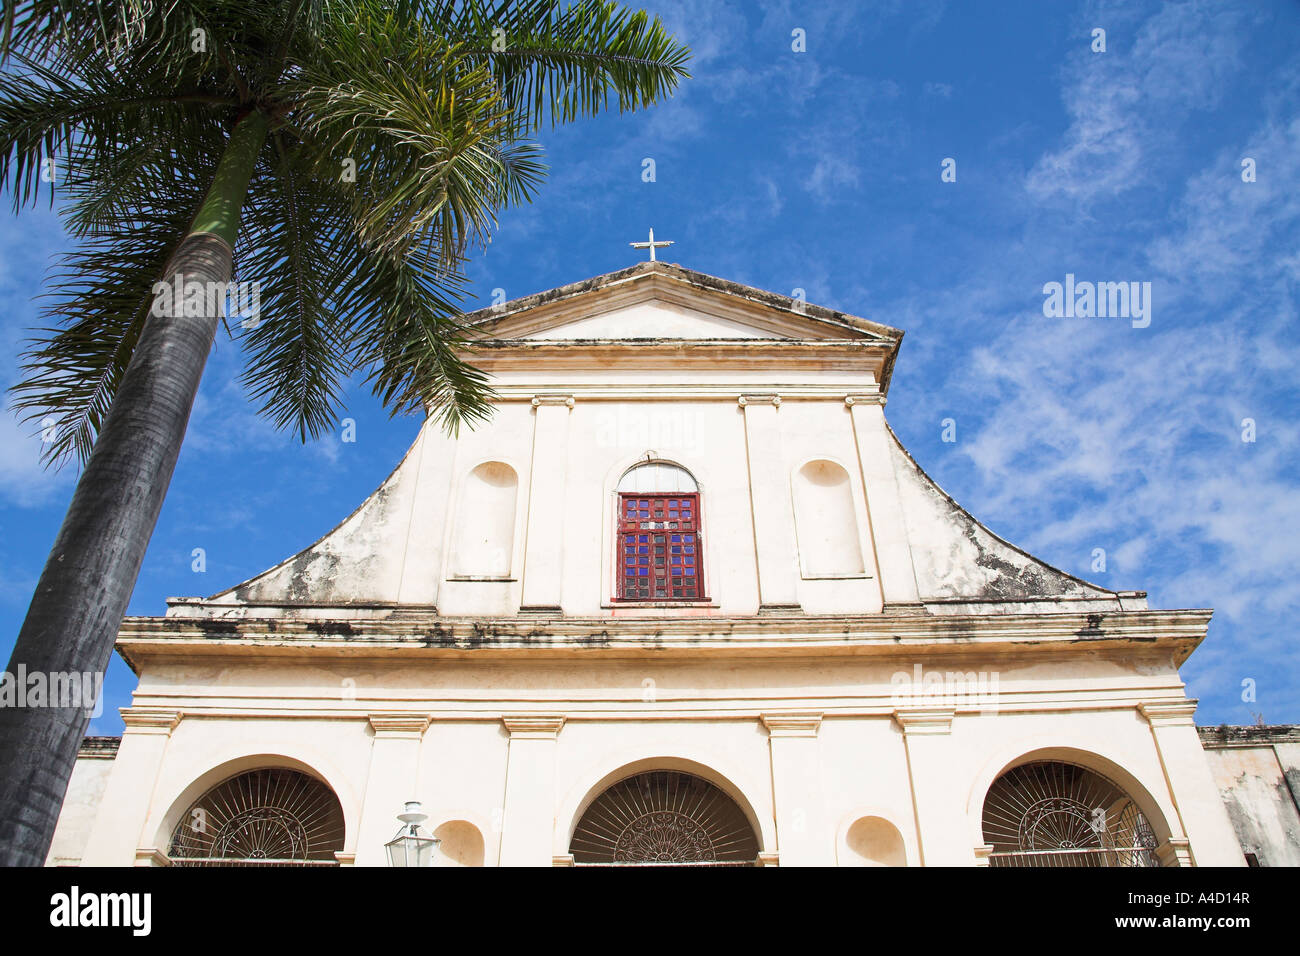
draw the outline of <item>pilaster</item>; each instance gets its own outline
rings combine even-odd
[[[818,741],[822,714],[817,712],[763,713],[760,718],[768,733],[780,863],[786,866],[807,866],[834,865],[833,841],[826,825],[826,813]]]
[[[970,842],[962,795],[952,786],[951,769],[954,757],[952,731],[955,709],[940,707],[911,707],[895,709],[893,717],[901,729],[905,748],[922,866],[972,866],[979,862]]]
[[[1144,702],[1137,708],[1149,723],[1160,763],[1188,845],[1185,850],[1175,844],[1165,855],[1173,854],[1181,866],[1189,863],[1199,866],[1245,866],[1245,860],[1217,786],[1214,781],[1194,724],[1195,700]]]
[[[531,401],[534,411],[534,430],[530,471],[522,588],[521,612],[557,613],[560,609],[562,589],[563,548],[569,417],[575,402],[571,395],[548,394],[534,396]]]
[[[749,490],[759,584],[760,611],[790,611],[799,609],[798,586],[798,554],[795,536],[793,508],[786,465],[782,451],[778,417],[781,398],[774,394],[745,394],[737,398],[744,415]]]
[[[153,795],[170,736],[182,719],[181,712],[174,710],[128,707],[120,710],[125,728],[86,848],[81,861],[83,866],[140,866],[136,851],[145,843],[144,852],[150,860],[156,852],[153,836],[142,833],[153,799]]]
[[[424,733],[430,722],[430,715],[406,713],[375,713],[368,716],[368,723],[373,732],[371,759],[365,787],[354,863],[359,866],[384,866],[387,861],[384,846],[396,833],[400,824],[395,817],[402,811],[405,802],[416,798],[415,789],[418,778],[419,753]]]
[[[566,719],[558,715],[505,715],[501,721],[509,735],[508,756],[499,861],[500,866],[556,866],[554,843],[556,791],[556,751],[559,733]]]
[[[909,539],[893,464],[892,443],[883,415],[884,397],[876,393],[846,396],[845,403],[848,408],[859,461],[869,523],[885,610],[895,612],[924,612],[917,586]]]

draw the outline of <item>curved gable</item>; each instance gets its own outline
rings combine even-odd
[[[997,536],[951,498],[915,461],[890,428],[890,446],[920,597],[927,604],[934,602],[1005,604],[1051,601],[1089,601],[1118,602],[1120,593],[1093,585],[1052,566]]]

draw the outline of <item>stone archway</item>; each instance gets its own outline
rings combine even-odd
[[[1142,867],[1159,865],[1156,853],[1157,840],[1152,827],[1136,802],[1121,786],[1092,768],[1060,760],[1035,760],[1016,765],[1003,772],[988,789],[981,815],[984,843],[993,847],[989,863],[994,866],[1049,867]]]
[[[723,790],[702,777],[675,770],[651,770],[623,778],[603,791],[586,809],[575,828],[569,849],[577,865],[693,865],[716,866],[754,865],[759,852],[759,841],[744,810]]]
[[[206,790],[177,821],[168,844],[168,856],[173,866],[337,866],[336,853],[343,849],[345,824],[342,806],[331,788],[312,775],[287,767],[264,767],[235,774]]]

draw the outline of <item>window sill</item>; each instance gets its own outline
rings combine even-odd
[[[601,607],[605,609],[634,608],[686,608],[693,607],[716,608],[721,605],[710,599],[695,600],[641,601],[630,600],[626,601],[611,601],[603,602]]]
[[[844,574],[801,574],[801,580],[870,580],[874,576],[864,573],[848,573]]]
[[[450,582],[515,582],[517,578],[510,576],[488,576],[466,575],[450,575],[446,580]]]

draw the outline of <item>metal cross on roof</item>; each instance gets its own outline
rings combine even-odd
[[[649,261],[656,261],[656,249],[666,247],[673,244],[673,240],[661,241],[655,241],[653,227],[649,231],[649,240],[646,242],[632,242],[628,244],[634,248],[641,249],[649,249]]]

